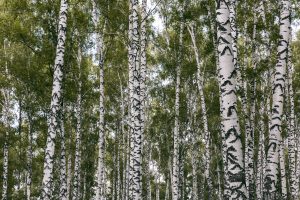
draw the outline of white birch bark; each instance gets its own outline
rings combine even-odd
[[[179,177],[180,173],[179,164],[180,166],[179,159],[179,145],[180,141],[179,124],[179,119],[180,89],[181,69],[181,59],[183,38],[183,34],[184,24],[182,20],[183,12],[183,8],[180,8],[181,16],[180,28],[179,39],[179,48],[177,64],[176,69],[176,79],[175,110],[175,118],[174,131],[173,140],[174,144],[173,151],[172,175],[172,199],[174,200],[178,200],[179,198]]]
[[[296,194],[297,194],[295,198],[297,199],[298,198],[299,200],[300,195],[299,191],[300,191],[299,185],[300,179],[300,141],[299,126],[296,128],[297,132],[296,136],[297,140],[297,145],[296,152],[297,156],[296,167],[296,179],[297,183]]]
[[[8,117],[9,113],[9,103],[8,101],[9,95],[7,95],[5,100],[4,117],[5,118],[4,121],[6,127],[5,128],[5,138],[3,150],[3,175],[2,196],[2,200],[7,200],[8,180],[8,164],[9,148],[8,144],[9,130],[9,121]],[[7,92],[6,94],[8,94]]]
[[[218,164],[217,166],[217,172],[218,186],[218,200],[222,200],[222,191],[221,186],[220,173],[220,169]]]
[[[68,5],[67,0],[61,0],[59,16],[58,33],[58,41],[56,49],[56,54],[54,66],[53,82],[51,100],[50,111],[50,115],[48,127],[48,132],[45,151],[45,158],[42,184],[41,199],[46,200],[51,199],[51,188],[53,173],[53,160],[55,149],[55,143],[54,141],[56,137],[58,125],[58,117],[60,106],[61,93],[62,75],[63,77],[62,69],[64,62],[65,43],[66,39],[67,17],[67,11]]]
[[[260,105],[259,114],[261,117],[259,121],[259,140],[257,165],[256,180],[256,196],[257,200],[261,200],[263,197],[262,190],[263,192],[264,173],[265,154],[265,148],[264,144],[265,140],[264,135],[265,130],[264,117],[265,109],[264,105],[263,100],[261,100]]]
[[[67,171],[66,154],[66,150],[65,137],[64,118],[64,113],[62,112],[65,112],[63,105],[63,102],[62,105],[62,110],[60,122],[60,138],[61,142],[60,163],[60,186],[59,199],[64,200],[68,200],[67,197]]]
[[[8,180],[8,163],[9,149],[9,145],[8,141],[9,137],[10,121],[9,119],[10,117],[11,92],[9,88],[5,89],[2,89],[1,92],[4,99],[3,111],[2,112],[3,116],[4,130],[5,134],[4,137],[3,156],[3,168],[2,187],[2,200],[7,200]],[[5,63],[5,74],[8,80],[9,82],[10,80],[10,75],[8,71],[7,60]],[[7,47],[8,40],[4,38],[4,56],[7,57],[6,49]]]
[[[31,196],[31,192],[32,176],[32,168],[33,150],[32,146],[33,140],[33,134],[32,119],[29,113],[28,116],[28,140],[27,157],[27,164],[26,181],[26,199],[29,200],[30,200]]]
[[[81,161],[81,102],[81,89],[82,85],[81,76],[81,64],[82,56],[81,47],[78,47],[77,63],[79,70],[78,80],[78,85],[77,98],[75,115],[76,117],[76,125],[75,144],[75,156],[74,169],[73,184],[72,199],[75,200],[79,200],[80,196],[80,187]]]
[[[140,40],[139,22],[138,11],[138,0],[131,0],[130,2],[131,12],[130,29],[132,29],[129,33],[130,42],[129,43],[130,47],[129,54],[129,81],[131,85],[130,92],[130,117],[131,123],[130,152],[130,165],[129,182],[130,190],[129,199],[139,200],[142,198],[141,177],[142,172],[141,169],[141,157],[142,145],[141,118],[140,114],[141,110],[140,87],[140,60],[139,56]]]
[[[141,50],[140,55],[140,99],[141,103],[140,108],[141,121],[140,124],[142,137],[144,132],[145,126],[145,110],[146,90],[146,83],[147,63],[146,53],[147,37],[146,27],[147,23],[147,0],[142,0],[141,22],[141,31],[140,46]]]
[[[238,120],[237,111],[236,84],[235,78],[236,70],[234,67],[233,58],[231,30],[229,16],[229,2],[226,0],[218,0],[217,3],[218,48],[220,67],[219,75],[220,79],[221,101],[221,106],[222,110],[221,112],[222,128],[224,131],[227,149],[226,153],[228,174],[228,185],[225,185],[226,195],[229,191],[230,196],[225,196],[225,199],[247,199],[247,193],[244,181],[244,165],[243,152],[240,133],[240,129]]]
[[[160,149],[159,146],[157,146],[158,156],[157,171],[156,169],[155,176],[155,181],[156,185],[155,186],[155,190],[156,200],[160,200],[160,178],[159,165],[161,161]]]
[[[288,66],[287,65],[288,71],[287,76],[288,82],[287,89],[288,93],[289,105],[289,123],[288,144],[288,150],[289,160],[290,180],[290,191],[292,196],[296,197],[297,195],[297,187],[296,164],[296,150],[295,152],[296,147],[295,142],[296,138],[295,131],[295,107],[294,98],[293,83],[292,79],[293,75],[293,71],[294,71],[292,62],[291,61],[291,57],[292,51],[291,53],[291,48],[289,45]],[[291,40],[291,35],[290,37],[290,42]]]
[[[192,180],[192,199],[194,200],[198,200],[198,189],[197,172],[197,161],[195,145],[196,145],[195,143],[195,139],[193,139],[192,146],[193,144],[192,149],[192,177],[193,175]],[[193,135],[192,137],[194,138],[195,136]]]
[[[287,182],[286,178],[285,163],[284,147],[284,143],[281,139],[281,141],[279,141],[279,157],[280,171],[281,177],[280,175],[281,185],[281,198],[282,200],[286,200],[287,198]]]
[[[272,89],[273,89],[272,108],[271,118],[269,132],[269,142],[267,156],[267,167],[265,181],[264,195],[264,199],[272,199],[276,198],[276,185],[278,181],[277,174],[278,173],[279,155],[278,155],[281,138],[282,121],[281,119],[283,112],[283,101],[285,85],[286,67],[286,62],[288,54],[288,47],[290,31],[290,0],[281,0],[280,21],[280,38],[278,47],[277,51],[278,55],[277,63],[275,67],[274,79]]]
[[[71,148],[69,148],[69,152],[67,164],[67,196],[66,194],[67,200],[69,200],[70,199],[71,189],[72,172],[72,161],[71,152]],[[71,145],[71,136],[68,137],[70,137],[69,141],[69,145]]]
[[[99,68],[99,76],[100,82],[99,89],[100,93],[99,100],[99,130],[98,149],[98,153],[97,180],[96,195],[96,199],[104,200],[105,198],[104,190],[105,190],[105,169],[105,141],[104,118],[105,111],[104,104],[104,53],[104,49],[103,32],[98,33],[99,21],[100,14],[96,0],[92,1],[93,6],[93,10],[92,17],[94,26],[97,31],[96,36],[97,55],[96,57],[98,62]]]

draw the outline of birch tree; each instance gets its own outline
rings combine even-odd
[[[265,180],[264,187],[264,199],[272,199],[276,198],[276,185],[278,182],[277,173],[279,173],[278,169],[279,161],[279,155],[278,155],[281,138],[282,126],[283,102],[284,92],[285,86],[286,66],[286,62],[288,54],[288,49],[290,30],[290,0],[283,0],[279,2],[281,6],[280,13],[280,37],[277,52],[278,59],[275,67],[274,78],[272,89],[273,90],[272,101],[272,109],[270,125],[269,130],[269,140],[267,156],[267,167]]]
[[[79,45],[78,49],[77,58],[77,63],[79,71],[78,80],[78,89],[77,94],[76,111],[75,113],[76,117],[76,122],[75,151],[74,171],[73,184],[73,192],[72,199],[74,200],[78,200],[80,196],[79,192],[80,188],[80,184],[81,178],[80,180],[81,172],[81,116],[82,112],[80,111],[82,110],[81,106],[82,102],[81,97],[82,99],[81,89],[82,85],[81,78],[81,69],[82,55],[81,48]]]
[[[217,12],[218,54],[220,65],[219,78],[220,76],[221,108],[221,123],[222,129],[225,134],[225,138],[227,149],[226,151],[228,175],[228,185],[225,185],[225,190],[229,191],[230,196],[225,196],[225,199],[233,198],[240,199],[247,199],[247,194],[243,179],[244,175],[244,165],[243,152],[240,134],[240,129],[237,114],[236,83],[235,78],[236,70],[233,64],[232,41],[229,19],[229,2],[225,0],[217,1]]]
[[[66,37],[67,17],[67,13],[68,5],[67,0],[61,0],[59,16],[58,27],[58,41],[56,49],[56,54],[54,66],[53,82],[52,91],[50,110],[47,139],[45,151],[45,158],[43,176],[42,186],[41,199],[47,200],[51,198],[51,187],[53,175],[53,160],[55,149],[55,143],[54,141],[56,137],[58,125],[58,117],[60,105],[61,93],[62,75],[63,77],[62,69],[64,62],[65,45]]]
[[[61,105],[62,106],[61,110],[59,126],[60,130],[60,140],[61,145],[60,154],[60,187],[59,198],[62,200],[67,200],[68,195],[67,194],[67,170],[66,153],[65,134],[64,118],[65,114],[64,115],[65,110],[63,104],[63,99]]]
[[[293,65],[291,61],[291,55],[292,53],[290,45],[289,47],[287,69],[288,69],[287,78],[287,88],[288,98],[287,96],[289,103],[289,114],[288,131],[289,129],[288,138],[288,152],[290,176],[290,191],[292,195],[293,196],[297,196],[297,187],[296,164],[296,150],[295,152],[296,147],[295,142],[296,138],[295,131],[295,106],[294,99],[293,82],[292,80],[294,69]],[[290,43],[292,37],[290,35]]]
[[[8,88],[2,89],[1,92],[4,99],[2,115],[3,115],[3,122],[5,125],[4,145],[3,150],[3,169],[2,196],[2,200],[6,200],[8,197],[7,198],[8,182],[8,169],[9,149],[9,139],[10,121],[10,117],[11,97],[11,92],[9,86]],[[11,81],[10,75],[8,69],[8,63],[9,62],[5,61],[5,74],[9,82],[10,81]],[[6,38],[4,41],[4,55],[7,60],[7,52],[6,54],[8,41]]]
[[[130,0],[130,15],[129,34],[129,64],[129,71],[130,97],[130,124],[131,128],[130,147],[130,165],[129,180],[130,190],[129,199],[134,199],[138,200],[142,198],[141,194],[142,190],[141,185],[141,160],[142,140],[141,119],[140,113],[141,109],[140,88],[140,61],[139,57],[140,39],[139,23],[138,8],[138,0]]]
[[[180,163],[179,162],[179,145],[180,141],[179,124],[179,116],[180,96],[180,92],[181,72],[181,65],[182,53],[183,35],[184,23],[182,18],[183,16],[183,7],[181,6],[180,10],[181,20],[180,24],[179,43],[178,57],[176,69],[176,74],[175,105],[175,119],[174,130],[173,141],[174,145],[173,149],[173,153],[172,174],[172,199],[174,200],[178,200],[179,198],[179,167]]]
[[[27,157],[27,166],[26,183],[26,199],[29,200],[30,200],[31,196],[31,192],[32,178],[32,168],[33,150],[33,146],[32,148],[33,142],[33,123],[32,119],[31,114],[30,115],[28,111],[27,115],[28,121],[28,140]]]
[[[99,128],[98,151],[97,180],[96,195],[96,199],[104,200],[105,198],[104,192],[105,182],[106,180],[104,179],[105,175],[105,164],[104,160],[105,156],[105,143],[104,116],[105,112],[104,103],[104,38],[103,31],[99,31],[99,24],[100,12],[96,1],[94,0],[92,1],[93,9],[92,16],[93,24],[95,28],[96,32],[95,37],[96,35],[96,60],[98,64],[99,68],[99,78],[100,82],[99,89],[100,93],[99,98]]]

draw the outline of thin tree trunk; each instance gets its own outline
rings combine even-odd
[[[170,197],[169,192],[169,179],[166,179],[166,185],[165,196],[165,200],[169,200],[170,199],[169,195]]]
[[[183,31],[184,27],[183,18],[183,8],[180,8],[181,18],[180,27],[179,44],[179,48],[177,64],[176,71],[176,82],[175,109],[175,119],[173,142],[174,141],[173,155],[172,180],[172,199],[174,200],[178,200],[179,198],[179,183],[180,169],[179,164],[180,166],[179,159],[179,146],[180,142],[179,123],[179,116],[180,96],[180,89],[181,69],[181,63],[183,38]]]
[[[33,150],[32,146],[33,140],[33,126],[32,119],[29,113],[28,115],[28,140],[27,157],[27,165],[26,182],[26,199],[29,200],[31,199],[31,193],[32,175],[32,168]]]
[[[279,144],[279,154],[278,152],[279,156],[280,168],[280,174],[281,174],[280,178],[281,182],[281,196],[282,194],[281,198],[282,200],[286,200],[287,198],[287,183],[286,178],[285,163],[284,146],[284,142],[281,140]]]
[[[269,134],[269,142],[267,156],[267,167],[265,180],[264,187],[264,199],[276,199],[276,185],[278,182],[277,178],[279,159],[278,161],[279,155],[278,156],[279,148],[279,141],[281,141],[281,130],[282,122],[281,118],[283,113],[283,101],[285,84],[286,66],[286,61],[288,54],[288,49],[290,25],[290,0],[281,0],[280,23],[280,39],[277,51],[278,51],[278,58],[277,63],[275,69],[275,75],[273,83],[272,116],[270,123]]]
[[[72,161],[71,152],[71,148],[69,147],[68,163],[67,164],[67,193],[66,197],[67,195],[67,200],[69,200],[70,199],[71,189],[72,172]],[[71,135],[68,137],[70,137],[69,141],[69,145],[71,145]]]
[[[59,19],[58,41],[56,49],[56,55],[54,67],[53,83],[52,90],[52,95],[50,109],[50,115],[48,127],[48,132],[46,145],[45,152],[45,158],[42,184],[41,199],[46,200],[51,199],[51,189],[53,173],[53,161],[55,149],[55,139],[57,134],[58,124],[58,116],[60,107],[61,91],[61,87],[63,74],[62,69],[64,62],[64,56],[66,35],[67,19],[67,11],[68,5],[67,0],[61,0]]]
[[[218,200],[222,200],[222,191],[221,186],[220,173],[220,169],[218,164],[217,166],[217,170],[218,184]]]
[[[3,113],[3,120],[5,128],[4,142],[3,153],[3,165],[2,192],[2,200],[7,200],[8,180],[8,166],[9,146],[9,140],[8,142],[9,137],[10,121],[9,122],[10,108],[10,99],[11,93],[9,89],[3,89],[1,91],[4,98]],[[5,74],[8,80],[10,81],[10,74],[9,74],[7,62],[5,62]],[[6,44],[8,41],[6,38],[4,41],[4,55],[6,58]]]
[[[146,27],[147,17],[147,0],[142,0],[141,25],[141,33],[140,44],[141,48],[140,57],[140,99],[141,103],[140,108],[140,114],[141,120],[140,124],[141,128],[141,133],[142,137],[144,135],[145,125],[145,115],[146,87],[146,83],[147,63],[146,53],[147,37]]]
[[[160,178],[159,167],[161,160],[160,149],[158,145],[157,147],[158,153],[158,157],[157,170],[155,176],[155,180],[156,184],[155,189],[156,187],[155,195],[156,193],[156,200],[160,200]]]
[[[66,150],[65,137],[64,118],[64,111],[63,102],[62,105],[62,110],[60,124],[60,137],[61,143],[60,162],[60,188],[59,199],[64,200],[68,200],[67,197],[67,189],[68,191],[67,184],[67,171],[66,154]]]
[[[208,186],[210,190],[213,190],[211,177],[209,173],[210,169],[210,157],[211,159],[210,150],[210,133],[208,129],[208,123],[206,107],[205,98],[203,88],[203,84],[204,80],[203,79],[203,75],[201,72],[201,67],[202,63],[201,63],[199,54],[198,49],[196,43],[196,37],[194,31],[192,24],[191,26],[187,26],[192,40],[194,52],[196,60],[197,66],[197,82],[199,93],[201,103],[202,115],[203,120],[205,148],[204,159],[205,172],[205,176],[207,180]]]
[[[259,136],[258,157],[257,163],[256,182],[256,196],[257,200],[261,200],[263,196],[262,196],[264,177],[264,172],[265,154],[265,150],[264,141],[265,143],[264,134],[265,130],[264,117],[263,118],[265,111],[264,102],[263,98],[260,103],[259,115],[261,116],[260,120],[259,121],[259,131],[260,129]]]
[[[122,152],[123,170],[122,185],[123,185],[120,198],[126,200],[127,190],[127,181],[126,183],[127,177],[127,172],[126,168],[128,160],[126,160],[127,152],[126,137],[127,136],[125,130],[125,123],[126,119],[125,112],[124,94],[123,89],[122,80],[119,74],[118,75],[120,83],[121,103],[121,123],[122,141]]]
[[[131,126],[130,149],[130,174],[129,182],[130,190],[129,199],[140,200],[142,197],[141,178],[142,171],[141,168],[141,161],[142,139],[141,118],[140,114],[141,112],[140,85],[140,63],[139,54],[140,38],[139,29],[138,4],[138,0],[130,0],[131,7],[131,21],[130,19],[132,29],[129,34],[131,35],[130,38],[129,63],[129,78],[132,78],[128,81],[132,84],[130,91],[130,112]]]
[[[151,186],[151,168],[152,152],[152,147],[151,143],[149,142],[150,144],[148,144],[148,161],[147,165],[148,163],[147,169],[148,167],[147,172],[147,198],[145,199],[150,200],[152,199]]]
[[[299,130],[300,132],[299,126],[298,124],[298,127],[296,128],[297,132],[296,130],[297,134],[296,133],[297,142],[297,153],[296,151],[297,157],[296,172],[296,179],[297,183],[296,194],[297,194],[295,198],[296,199],[298,198],[299,200],[300,195],[299,190],[300,190],[299,186],[300,188],[299,184],[300,180],[300,137]]]
[[[250,200],[254,200],[255,198],[254,171],[254,141],[255,125],[256,103],[256,78],[255,76],[251,78],[250,85],[250,127],[251,127],[250,131],[251,131],[247,138],[247,143],[248,163],[246,163],[248,170],[246,177],[248,177],[248,196]],[[254,73],[256,73],[256,69],[258,61],[257,45],[256,38],[257,17],[256,14],[259,15],[257,8],[255,8],[254,11],[255,14],[254,19],[253,31],[252,44],[252,68]]]
[[[232,46],[231,28],[229,23],[229,3],[225,0],[218,0],[217,3],[218,46],[220,68],[219,75],[221,78],[220,82],[221,98],[221,106],[222,110],[221,114],[222,126],[225,136],[227,151],[226,151],[228,175],[228,185],[225,186],[226,194],[230,191],[231,196],[225,196],[225,199],[247,199],[247,192],[244,183],[244,178],[245,174],[244,167],[244,163],[240,129],[238,120],[237,111],[236,82],[233,76],[236,72],[233,61]]]
[[[2,200],[7,200],[8,181],[8,156],[9,150],[8,141],[9,133],[8,131],[9,127],[8,116],[7,116],[9,111],[8,110],[7,105],[8,107],[8,103],[6,102],[5,101],[6,106],[5,111],[5,123],[6,127],[5,134],[5,138],[3,152],[3,178],[2,195]]]
[[[290,175],[290,191],[292,196],[296,197],[297,195],[297,187],[296,164],[296,150],[295,152],[296,147],[295,142],[296,138],[295,133],[295,107],[294,98],[293,83],[292,79],[294,70],[293,67],[291,60],[291,56],[292,52],[291,51],[291,47],[289,46],[288,69],[287,77],[288,81],[287,89],[288,91],[288,96],[290,105],[289,110],[290,110],[289,123],[288,144],[289,165]],[[290,35],[290,39],[291,41],[291,37]]]
[[[187,129],[188,135],[191,139],[191,146],[190,151],[191,155],[192,175],[192,194],[191,199],[194,200],[198,200],[198,182],[197,178],[198,164],[198,160],[197,155],[198,151],[197,142],[197,138],[198,138],[194,127],[193,126],[196,122],[197,121],[196,114],[196,103],[197,99],[194,91],[190,91],[187,96],[187,100],[188,118]],[[193,39],[192,38],[194,45],[195,39],[193,29],[193,27],[188,27],[188,29]],[[198,54],[196,52],[198,52],[198,49],[194,51],[197,57]],[[202,93],[203,95],[203,90]]]
[[[74,169],[73,186],[73,190],[72,199],[74,200],[78,200],[80,197],[80,186],[81,162],[81,113],[81,89],[82,85],[81,78],[81,62],[82,58],[81,51],[81,47],[78,47],[77,63],[78,65],[79,70],[78,83],[77,100],[76,105],[76,113],[75,111],[76,118],[77,124],[76,122],[75,151],[75,156]]]
[[[96,199],[104,200],[105,198],[104,192],[105,184],[105,174],[104,176],[105,170],[105,141],[104,118],[105,111],[104,104],[104,44],[103,33],[96,33],[97,53],[97,59],[99,67],[99,75],[100,83],[99,87],[100,91],[99,102],[99,108],[100,112],[99,117],[99,130],[98,153],[98,161],[97,172],[98,172],[97,176]],[[97,3],[95,0],[92,1],[93,7],[93,12],[92,14],[94,26],[97,31],[98,31],[98,27],[99,19],[100,15]]]
[[[195,141],[194,140],[196,139],[193,139],[192,146],[192,199],[194,200],[198,200],[198,189],[197,172],[197,162]],[[195,138],[195,135],[191,136],[194,138]]]

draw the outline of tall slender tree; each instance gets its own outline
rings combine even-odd
[[[129,34],[129,64],[129,74],[130,94],[130,124],[131,128],[130,145],[130,163],[129,182],[130,188],[129,199],[134,199],[139,200],[142,198],[141,177],[141,158],[142,142],[141,121],[141,117],[140,113],[141,109],[140,88],[140,59],[139,55],[140,41],[140,37],[138,7],[139,7],[138,0],[130,0],[130,15]]]
[[[177,61],[176,71],[175,102],[175,122],[174,126],[173,143],[174,143],[173,152],[172,174],[172,199],[174,200],[178,200],[179,198],[179,176],[180,171],[179,166],[180,166],[179,159],[179,148],[180,140],[179,119],[179,115],[180,97],[180,93],[181,71],[181,62],[182,56],[183,34],[184,25],[183,18],[183,8],[181,4],[180,11],[180,18],[181,22],[180,23],[179,44],[178,56]]]
[[[291,48],[291,44],[289,47],[288,57],[287,70],[288,68],[287,79],[287,88],[288,98],[287,96],[289,103],[289,116],[288,121],[289,119],[288,125],[289,129],[288,138],[288,147],[290,178],[290,191],[292,195],[296,197],[297,195],[297,187],[296,164],[296,150],[295,152],[296,147],[295,143],[296,138],[295,131],[295,105],[294,101],[293,80],[293,75],[294,69],[293,65],[291,61],[291,55],[292,53]],[[292,37],[290,35],[290,43]]]
[[[81,48],[79,45],[78,49],[77,58],[77,63],[79,71],[78,78],[77,77],[78,87],[77,95],[76,110],[75,114],[76,116],[76,122],[75,151],[74,171],[73,184],[73,191],[72,198],[73,200],[77,200],[80,198],[80,194],[79,194],[81,178],[80,179],[81,173],[81,121],[82,115],[81,117],[82,111],[81,113],[82,107],[81,109],[82,101],[81,87],[82,87],[81,75],[82,55]]]
[[[283,101],[284,96],[285,82],[287,60],[288,54],[288,50],[290,30],[290,23],[291,18],[290,11],[290,5],[291,5],[289,0],[280,0],[280,37],[278,46],[277,51],[277,62],[275,68],[272,90],[273,90],[272,101],[272,110],[270,122],[269,133],[269,143],[267,149],[267,167],[265,180],[264,187],[264,199],[275,199],[277,194],[276,185],[278,182],[277,174],[279,173],[278,169],[279,161],[279,155],[278,155],[280,143],[282,136],[281,134],[282,130]]]
[[[59,198],[62,200],[67,200],[67,168],[66,151],[65,132],[64,119],[65,113],[64,115],[65,110],[63,104],[63,99],[62,102],[62,106],[61,110],[62,110],[60,118],[59,126],[60,130],[60,142],[61,146],[60,153],[60,187]]]
[[[2,96],[4,97],[3,110],[2,112],[4,120],[3,121],[5,125],[4,145],[3,150],[3,169],[2,196],[2,200],[6,200],[8,197],[7,193],[8,189],[8,169],[9,149],[9,140],[10,121],[11,115],[10,117],[11,97],[12,95],[10,86],[1,90]],[[5,74],[7,78],[8,81],[12,81],[11,80],[8,68],[8,61],[6,60],[5,62]],[[4,53],[5,59],[7,59],[8,59],[7,53],[8,41],[7,39],[4,39]]]
[[[188,27],[188,28],[192,41],[195,56],[197,67],[197,85],[198,87],[201,104],[202,115],[203,121],[204,132],[205,150],[204,158],[205,172],[205,177],[206,177],[209,188],[212,189],[212,182],[211,177],[209,173],[210,169],[210,156],[211,158],[210,151],[210,133],[208,127],[208,120],[207,116],[206,105],[203,87],[204,80],[203,79],[203,74],[201,71],[201,62],[199,52],[196,43],[196,37],[194,31],[193,25],[189,26]]]
[[[67,0],[61,0],[59,16],[58,27],[58,41],[56,49],[56,54],[54,66],[53,82],[52,91],[50,110],[50,114],[48,126],[48,132],[45,151],[45,157],[43,177],[42,186],[41,199],[47,200],[51,198],[51,187],[53,175],[53,161],[55,149],[55,140],[57,132],[58,126],[58,118],[60,106],[62,77],[63,76],[62,69],[64,64],[65,42],[66,38],[67,18],[67,14],[68,4]]]
[[[28,121],[28,140],[27,157],[27,166],[26,183],[26,199],[29,200],[30,200],[31,196],[31,192],[32,178],[32,168],[33,150],[33,123],[32,119],[31,114],[30,115],[28,111],[27,115]]]
[[[229,191],[230,196],[225,195],[225,199],[247,199],[247,193],[244,181],[244,174],[245,176],[244,165],[243,152],[241,140],[241,136],[237,113],[236,83],[235,78],[236,70],[233,63],[232,42],[230,22],[229,17],[229,2],[226,0],[217,0],[217,12],[218,54],[220,65],[219,75],[220,79],[221,105],[221,124],[223,131],[225,134],[225,138],[227,148],[226,152],[228,176],[228,185],[225,185],[225,190]],[[229,194],[226,191],[225,194]]]
[[[98,151],[97,180],[96,195],[96,199],[104,200],[105,198],[104,192],[105,182],[104,176],[105,172],[105,164],[104,160],[105,156],[105,140],[104,117],[105,112],[104,103],[104,31],[100,31],[99,28],[99,24],[100,12],[98,6],[97,1],[93,0],[92,2],[93,6],[92,18],[94,27],[96,31],[95,36],[96,34],[96,60],[99,67],[99,81],[100,79],[99,89],[100,93],[99,98],[99,128]]]

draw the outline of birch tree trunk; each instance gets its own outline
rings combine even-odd
[[[183,8],[180,8],[181,16],[180,28],[179,43],[179,48],[177,64],[176,71],[176,79],[175,110],[175,115],[174,134],[173,138],[174,144],[173,151],[172,176],[172,199],[174,200],[178,200],[179,198],[179,172],[180,174],[179,167],[180,163],[179,162],[179,145],[180,141],[179,126],[179,119],[180,89],[181,69],[182,50],[183,36],[184,23],[183,22]]]
[[[229,192],[230,196],[225,196],[225,199],[247,199],[247,192],[244,183],[244,178],[245,174],[244,169],[244,163],[240,129],[238,120],[237,111],[236,84],[234,76],[236,73],[236,69],[234,68],[232,48],[232,40],[229,19],[229,4],[227,0],[218,0],[217,3],[218,48],[220,67],[219,75],[220,79],[221,101],[221,117],[222,123],[221,123],[225,136],[227,151],[226,151],[228,175],[228,185],[225,186],[226,194]]]
[[[81,162],[81,89],[82,85],[81,78],[81,62],[82,58],[81,51],[81,47],[78,47],[77,63],[78,65],[79,71],[78,80],[78,89],[77,94],[76,111],[75,113],[76,117],[76,122],[75,151],[75,156],[74,169],[73,186],[73,190],[72,199],[75,200],[79,200],[80,196],[80,189],[79,184],[80,186]]]
[[[160,179],[159,166],[161,161],[161,157],[160,148],[161,147],[157,146],[158,156],[157,171],[156,169],[155,176],[155,180],[156,186],[155,184],[156,191],[155,189],[156,200],[160,200]]]
[[[296,128],[297,132],[297,152],[296,150],[297,157],[296,172],[296,177],[297,185],[296,192],[297,196],[296,194],[296,199],[298,198],[299,200],[300,195],[299,190],[300,190],[299,186],[300,188],[299,184],[300,180],[300,141],[299,126]]]
[[[198,162],[197,164],[196,150],[195,148],[196,144],[195,139],[193,139],[192,146],[192,177],[193,175],[192,180],[192,199],[194,200],[198,200],[198,189],[197,172],[197,166]],[[191,136],[194,138],[195,136],[196,135]]]
[[[135,3],[130,0],[129,1],[129,14],[128,35],[128,44],[129,42],[128,49],[128,78],[129,78],[128,85],[129,94],[128,97],[128,120],[127,118],[128,124],[128,130],[127,147],[126,161],[127,159],[126,168],[126,174],[125,185],[126,189],[125,191],[126,195],[125,196],[125,200],[128,200],[132,194],[132,189],[130,185],[132,185],[131,181],[132,173],[133,166],[131,160],[131,149],[133,148],[132,135],[133,128],[132,119],[132,107],[131,109],[132,104],[131,100],[133,99],[133,72],[132,67],[135,63],[131,55],[133,51],[132,47],[133,33],[133,4]]]
[[[279,141],[279,154],[278,152],[279,156],[280,168],[280,173],[281,177],[280,175],[281,185],[281,198],[282,200],[286,200],[287,198],[287,183],[286,179],[285,162],[284,147],[284,143],[281,139],[281,141]]]
[[[259,115],[261,116],[259,123],[259,131],[260,129],[259,135],[258,158],[257,163],[256,182],[256,196],[257,200],[261,200],[263,196],[262,196],[264,177],[264,172],[265,154],[265,148],[264,141],[265,143],[264,134],[265,130],[264,117],[265,109],[263,101],[263,98],[260,103]]]
[[[11,92],[9,88],[1,90],[4,101],[2,110],[3,114],[4,129],[5,133],[4,137],[3,156],[3,167],[2,194],[2,200],[7,200],[8,180],[8,165],[9,147],[9,143],[8,138],[9,140],[10,119],[9,121],[10,110]],[[9,82],[10,80],[10,75],[8,69],[7,60],[5,63],[5,74],[8,80]],[[6,52],[6,46],[9,40],[5,39],[4,40],[4,54],[5,58],[7,57]]]
[[[67,171],[66,152],[65,136],[64,117],[64,107],[62,102],[62,110],[60,122],[60,137],[61,143],[60,162],[60,188],[59,199],[64,200],[68,200],[67,197]]]
[[[28,140],[27,157],[27,165],[26,182],[26,199],[29,200],[30,200],[31,196],[31,192],[32,174],[32,168],[33,150],[32,146],[33,140],[33,126],[32,119],[29,113],[28,115],[27,113],[28,117]]]
[[[2,195],[2,200],[7,200],[8,180],[8,162],[9,144],[8,146],[9,130],[10,126],[9,125],[9,92],[4,92],[7,93],[3,95],[7,96],[5,98],[4,119],[5,126],[5,138],[3,150],[3,178]]]
[[[140,55],[140,99],[141,103],[140,108],[141,121],[140,123],[142,136],[144,135],[145,123],[145,113],[146,87],[146,83],[147,63],[146,53],[147,37],[146,27],[147,17],[147,0],[142,0],[141,22],[141,31],[140,46],[141,50]]]
[[[140,82],[140,60],[139,56],[140,40],[139,26],[138,7],[138,0],[130,0],[131,14],[130,27],[132,29],[129,33],[130,42],[129,59],[129,76],[132,88],[130,91],[130,114],[131,122],[130,155],[130,167],[129,180],[130,190],[129,199],[140,200],[142,197],[141,178],[142,180],[141,173],[142,175],[141,166],[142,138],[141,118],[140,113],[141,113]]]
[[[296,138],[295,131],[295,105],[294,100],[293,81],[293,70],[294,72],[293,66],[291,61],[291,57],[292,51],[291,53],[291,48],[289,45],[288,62],[288,67],[287,65],[288,71],[287,75],[288,83],[287,88],[288,92],[289,104],[289,123],[288,144],[288,150],[289,160],[290,180],[290,191],[292,196],[297,197],[297,190],[298,184],[297,186],[296,165],[296,153],[295,151],[296,147],[295,142]],[[290,42],[291,40],[291,35],[290,37]]]
[[[99,89],[100,93],[99,100],[99,129],[98,152],[97,180],[96,195],[96,199],[103,200],[105,199],[104,188],[106,187],[105,184],[106,181],[104,177],[105,177],[104,172],[105,174],[105,143],[104,116],[105,112],[104,103],[104,39],[103,32],[98,33],[99,25],[99,19],[100,15],[98,7],[96,0],[92,1],[93,6],[93,10],[92,17],[94,26],[97,31],[96,36],[96,44],[97,54],[96,58],[98,62],[99,68],[99,76],[100,82]]]
[[[281,118],[283,113],[283,101],[285,84],[286,68],[286,62],[288,54],[288,47],[290,31],[290,0],[281,0],[280,21],[280,38],[278,47],[277,51],[278,55],[277,63],[275,67],[274,79],[272,89],[273,87],[272,109],[270,125],[269,132],[269,142],[267,156],[267,167],[265,180],[264,187],[264,199],[276,199],[276,185],[278,182],[277,178],[279,159],[278,161],[279,155],[278,156],[279,148],[279,143],[281,140],[281,130],[282,122]]]
[[[62,69],[64,62],[64,56],[66,35],[67,21],[67,11],[68,5],[67,0],[61,0],[59,16],[59,20],[58,41],[56,49],[56,55],[55,59],[53,79],[52,94],[50,109],[50,117],[48,127],[48,132],[46,145],[45,152],[45,158],[43,174],[42,188],[41,195],[41,199],[46,200],[51,199],[51,188],[53,173],[53,160],[55,149],[55,140],[57,132],[58,124],[58,116],[60,107],[61,91],[62,78],[63,74],[62,73]]]

